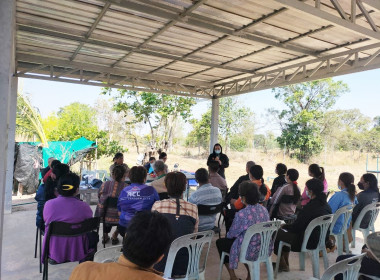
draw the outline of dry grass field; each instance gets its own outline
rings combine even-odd
[[[310,178],[308,175],[308,164],[299,163],[296,159],[292,159],[283,155],[282,150],[271,150],[267,153],[257,150],[248,150],[244,152],[237,152],[233,151],[227,152],[230,162],[230,166],[226,170],[226,177],[228,186],[232,186],[238,177],[245,173],[245,163],[249,160],[253,160],[258,164],[262,165],[264,172],[264,178],[266,182],[269,177],[275,177],[275,167],[277,163],[281,162],[286,164],[288,168],[294,168],[298,170],[300,174],[299,183],[300,188],[303,189],[306,181]],[[309,163],[317,163],[325,168],[327,182],[330,190],[337,190],[337,183],[338,177],[341,172],[351,172],[355,177],[355,184],[359,181],[361,175],[366,173],[366,154],[355,152],[344,152],[337,151],[333,152],[323,152],[318,156],[312,159]],[[167,163],[171,171],[175,163],[179,163],[180,169],[194,171],[201,167],[207,167],[206,164],[208,154],[198,155],[198,148],[187,148],[178,146],[173,148],[168,154],[168,158]],[[124,154],[125,161],[130,167],[136,164],[137,154],[132,147],[129,152]],[[98,169],[108,170],[112,162],[112,157],[98,159]],[[376,160],[370,157],[369,167],[372,171],[376,169]],[[272,182],[269,182],[270,187]]]

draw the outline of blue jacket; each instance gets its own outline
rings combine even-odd
[[[337,192],[332,196],[328,202],[332,210],[332,213],[335,213],[339,208],[352,204],[351,199],[350,201],[349,195],[346,189],[344,189],[338,192]],[[338,234],[340,232],[343,225],[344,220],[344,216],[342,214],[338,219],[332,231],[334,234]],[[358,202],[355,196],[354,204],[356,205]],[[348,225],[351,221],[351,217],[348,222]]]
[[[156,190],[152,186],[148,186],[144,184],[133,183],[129,186],[125,187],[122,191],[119,196],[118,203],[118,211],[121,212],[119,222],[120,226],[126,227],[135,214],[138,212],[146,210],[151,210],[152,206],[154,202],[159,200],[159,196]]]

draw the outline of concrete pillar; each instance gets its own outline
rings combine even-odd
[[[4,210],[6,214],[11,213],[12,203],[13,182],[14,162],[15,140],[16,119],[17,103],[18,77],[13,77],[11,83],[11,88],[10,92],[8,108],[9,108],[8,113],[8,140],[7,159],[6,168],[5,191],[5,201]]]
[[[5,191],[6,187],[5,181],[6,176],[7,164],[8,136],[9,106],[10,102],[9,101],[11,95],[12,79],[14,71],[14,43],[15,21],[15,16],[16,0],[1,0],[0,3],[0,77],[0,252],[2,253],[3,230],[4,218]],[[0,272],[2,262],[1,260],[2,254],[0,254]]]
[[[213,98],[212,101],[212,107],[211,126],[210,145],[210,154],[213,150],[213,148],[214,144],[218,142],[218,135],[219,115],[219,99]]]

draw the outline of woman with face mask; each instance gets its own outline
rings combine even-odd
[[[229,166],[229,159],[226,154],[223,154],[222,150],[222,146],[218,143],[217,142],[214,146],[213,151],[209,156],[207,162],[207,164],[208,166],[211,161],[216,161],[219,163],[219,167],[218,174],[224,178],[225,180],[225,168],[228,168]]]
[[[328,190],[328,186],[327,182],[325,178],[325,169],[317,164],[311,164],[308,169],[309,176],[313,178],[321,180],[323,182],[324,188],[323,192],[326,194],[327,194]],[[304,207],[310,200],[310,196],[307,195],[307,185],[304,189],[304,190],[301,197],[301,206]]]
[[[362,190],[357,196],[358,204],[354,207],[352,217],[352,224],[354,224],[362,209],[369,204],[373,202],[377,202],[379,198],[379,192],[378,183],[377,179],[375,175],[370,173],[367,173],[362,176],[358,184],[359,189]],[[367,228],[371,217],[369,212],[364,217],[361,223],[360,228]]]

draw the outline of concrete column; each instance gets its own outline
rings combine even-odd
[[[8,113],[8,140],[7,159],[6,168],[5,191],[5,202],[4,209],[5,213],[11,213],[12,203],[13,182],[14,162],[15,140],[16,119],[17,101],[18,79],[17,77],[13,77],[11,83],[11,88],[10,92],[8,108],[9,108]]]
[[[219,99],[214,98],[213,100],[212,98],[212,107],[211,126],[210,145],[210,154],[213,150],[213,148],[214,144],[218,142],[218,135],[219,115]]]
[[[0,77],[0,251],[2,254],[3,229],[4,219],[5,185],[7,165],[8,136],[9,104],[10,104],[9,99],[11,95],[12,79],[14,71],[14,43],[15,21],[15,14],[16,0],[1,0],[0,3]],[[0,272],[2,262],[0,253]]]

